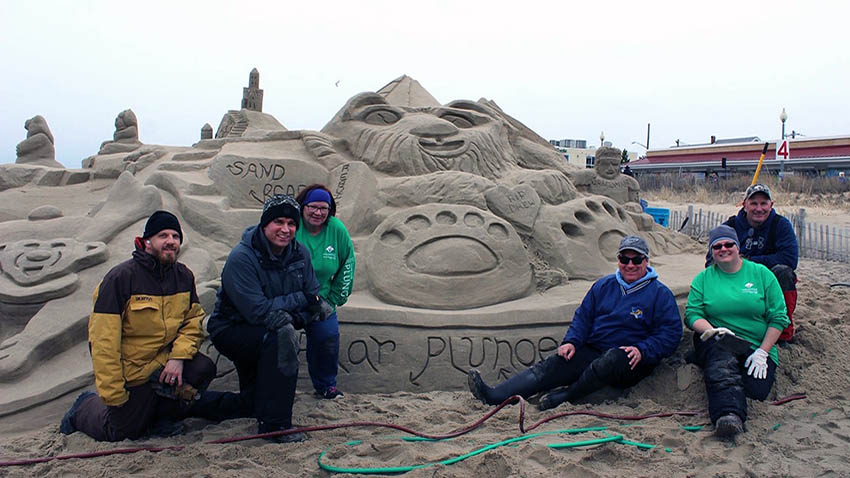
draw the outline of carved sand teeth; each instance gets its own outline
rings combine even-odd
[[[368,276],[375,294],[384,301],[401,305],[442,309],[472,308],[512,300],[526,295],[531,285],[532,275],[528,258],[520,238],[509,223],[488,212],[470,206],[430,204],[416,207],[390,216],[374,231],[371,251],[367,256]]]

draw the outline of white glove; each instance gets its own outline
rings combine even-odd
[[[700,341],[706,341],[712,337],[716,340],[721,338],[723,335],[728,334],[732,336],[736,336],[733,332],[727,328],[723,327],[719,327],[715,328],[711,328],[703,332],[700,337]]]
[[[767,375],[768,367],[767,361],[768,357],[768,353],[758,347],[746,360],[744,366],[749,367],[747,374],[757,379],[765,379]]]

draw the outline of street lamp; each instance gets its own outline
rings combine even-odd
[[[782,133],[781,139],[784,140],[786,136],[785,135],[785,123],[788,117],[784,107],[783,107],[779,117],[780,120],[782,125]]]
[[[648,150],[648,147],[645,145],[641,143],[636,141],[632,141],[631,144],[635,144],[640,146],[647,150]]]

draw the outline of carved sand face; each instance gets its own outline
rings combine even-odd
[[[475,174],[491,179],[502,177],[505,171],[517,164],[504,122],[487,113],[485,108],[472,102],[458,101],[442,107],[426,108],[404,108],[387,104],[378,94],[364,94],[354,98],[323,131],[347,140],[354,156],[381,171],[399,175],[418,175],[441,171],[460,171]]]
[[[605,179],[615,179],[619,173],[620,158],[609,156],[596,157],[595,167],[597,175]]]
[[[107,254],[105,245],[99,242],[81,243],[73,239],[56,239],[45,241],[31,239],[8,244],[0,244],[0,269],[16,283],[23,286],[30,286],[46,282],[55,278],[63,276],[71,272],[75,272],[105,260]]]

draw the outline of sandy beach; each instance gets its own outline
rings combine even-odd
[[[433,464],[408,472],[412,477],[544,476],[554,472],[566,476],[610,477],[621,476],[719,477],[724,476],[850,477],[850,399],[850,363],[843,359],[850,336],[850,287],[829,285],[850,280],[849,265],[803,260],[798,271],[800,278],[796,341],[780,349],[780,369],[769,401],[804,393],[806,398],[779,405],[750,401],[748,428],[734,443],[715,439],[706,412],[707,403],[700,369],[686,361],[692,333],[686,332],[676,354],[658,367],[653,375],[620,398],[605,390],[590,396],[585,402],[541,413],[531,404],[525,409],[525,434],[520,429],[520,406],[508,405],[478,427],[462,436],[442,441],[409,441],[414,435],[395,429],[368,425],[310,432],[308,442],[281,446],[257,439],[227,444],[208,444],[214,440],[255,434],[257,425],[250,418],[211,423],[198,419],[187,420],[187,433],[181,436],[101,444],[78,432],[67,436],[58,433],[58,422],[76,393],[28,411],[0,418],[0,462],[141,447],[183,447],[181,449],[54,461],[32,465],[0,468],[0,476],[205,476],[209,477],[250,476],[328,476],[335,474],[318,466],[320,454],[324,465],[345,471]],[[473,424],[491,410],[465,392],[350,394],[337,401],[321,401],[299,390],[293,410],[297,427],[308,427],[373,422],[403,426],[422,434],[445,435]],[[585,412],[627,416],[695,411],[694,415],[631,420],[584,415],[559,416],[529,431],[535,422],[567,412]],[[609,442],[574,448],[557,448],[559,444],[621,436],[626,442]],[[450,464],[439,464],[512,439],[541,433],[483,451]],[[574,434],[552,432],[602,427]],[[343,476],[365,476],[365,473],[343,473]]]

